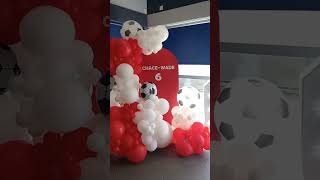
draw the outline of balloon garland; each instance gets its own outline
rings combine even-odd
[[[184,157],[203,153],[204,150],[210,150],[210,136],[209,127],[204,127],[204,121],[199,120],[199,110],[197,106],[199,104],[200,96],[199,92],[195,88],[189,87],[182,88],[178,94],[179,106],[173,108],[171,112],[173,116],[172,124],[170,124],[164,119],[164,115],[169,112],[169,104],[167,100],[157,96],[158,89],[154,83],[150,82],[145,82],[140,85],[139,76],[142,69],[143,57],[158,53],[162,49],[163,43],[169,36],[168,29],[164,26],[151,27],[145,30],[142,27],[137,21],[129,20],[124,23],[120,32],[122,39],[111,39],[110,68],[111,76],[110,109],[110,125],[111,153],[116,156],[125,158],[134,163],[141,163],[146,157],[147,151],[152,152],[159,148],[164,148],[173,143],[176,148],[177,155]]]
[[[105,118],[98,107],[97,98],[95,91],[96,85],[101,77],[106,75],[108,70],[107,63],[107,53],[106,24],[106,1],[98,0],[87,1],[83,0],[32,0],[28,1],[20,0],[4,0],[0,10],[0,22],[7,27],[0,30],[1,50],[5,55],[0,59],[14,63],[14,67],[5,67],[7,71],[13,71],[15,76],[8,79],[8,88],[0,93],[0,112],[3,116],[1,120],[3,135],[0,140],[0,155],[1,161],[0,166],[3,170],[0,174],[0,179],[17,179],[36,180],[44,179],[53,180],[57,179],[80,180],[87,180],[93,177],[105,178],[106,156],[106,141]]]
[[[107,68],[107,42],[105,37],[106,31],[104,20],[106,16],[104,1],[100,0],[87,1],[83,0],[63,0],[59,1],[47,0],[34,0],[30,1],[16,0],[5,0],[0,8],[0,23],[5,24],[8,28],[1,28],[0,38],[3,43],[9,45],[8,49],[14,52],[18,65],[22,71],[21,75],[10,80],[9,91],[0,97],[4,98],[4,102],[9,98],[13,98],[16,104],[5,107],[10,109],[4,121],[17,123],[9,124],[7,137],[0,142],[1,157],[2,161],[0,167],[5,170],[0,173],[0,179],[49,179],[87,180],[95,173],[96,177],[104,173],[105,159],[105,131],[104,127],[105,117],[100,114],[94,90],[100,78],[106,75],[108,69],[115,80],[111,93],[110,123],[111,129],[111,152],[118,156],[125,157],[130,161],[136,163],[142,162],[146,157],[148,151],[152,152],[158,148],[165,148],[174,142],[176,146],[178,155],[188,156],[194,153],[199,154],[204,150],[209,149],[208,128],[195,124],[185,131],[184,136],[176,135],[179,130],[163,119],[163,115],[168,113],[169,105],[168,101],[157,96],[154,87],[150,86],[149,96],[139,97],[139,91],[142,86],[139,81],[143,56],[157,53],[162,49],[163,43],[169,36],[168,30],[163,26],[158,26],[143,30],[140,24],[132,20],[125,22],[121,32],[123,39],[115,39],[110,41],[110,69]],[[12,173],[16,168],[23,169],[26,173]],[[9,157],[19,158],[24,161],[14,161]]]

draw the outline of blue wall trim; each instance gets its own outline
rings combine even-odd
[[[219,9],[224,10],[306,10],[313,11],[320,10],[320,1],[318,0],[219,0]]]
[[[190,26],[169,29],[169,37],[164,43],[164,47],[172,52],[177,58],[180,64],[195,64],[210,65],[210,23],[203,24]],[[111,22],[110,27],[110,38],[121,38],[120,32],[121,24],[117,23]]]
[[[177,58],[180,64],[195,64],[210,65],[210,26],[209,22],[204,24],[196,25],[177,28],[169,29],[169,38],[164,43],[164,47],[170,50]]]
[[[117,22],[115,22],[111,21],[110,24],[110,38],[121,38],[120,30],[121,30],[122,25]]]
[[[122,23],[128,20],[134,20],[140,23],[143,27],[147,27],[147,15],[145,14],[130,10],[116,5],[110,4],[110,19],[113,21],[120,22]]]

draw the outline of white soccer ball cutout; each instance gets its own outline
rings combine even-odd
[[[156,96],[157,94],[157,88],[155,84],[151,82],[146,82],[141,86],[140,91],[140,96],[144,99],[148,99],[151,98],[149,97],[153,95]]]
[[[136,39],[137,37],[138,30],[139,31],[143,30],[142,26],[137,22],[132,20],[131,20],[124,22],[121,30],[120,31],[122,38],[127,39]]]
[[[243,78],[235,79],[224,88],[217,99],[215,107],[215,121],[218,131],[221,136],[221,142],[215,146],[216,151],[214,155],[216,167],[225,165],[235,169],[240,174],[235,174],[236,177],[243,178],[248,177],[238,177],[243,175],[245,176],[252,170],[257,171],[257,175],[264,179],[274,179],[272,177],[277,175],[277,172],[271,172],[271,169],[278,169],[278,161],[283,161],[283,159],[275,159],[277,153],[281,146],[285,140],[281,135],[288,122],[290,111],[289,104],[279,88],[272,83],[263,79],[252,77],[254,78]],[[266,167],[267,165],[272,168],[268,170]]]
[[[200,99],[200,95],[199,91],[195,88],[191,86],[183,86],[178,92],[177,100],[179,104],[179,106],[187,107],[191,109],[193,109],[197,108]]]

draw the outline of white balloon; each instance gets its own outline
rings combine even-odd
[[[170,143],[171,145],[172,137],[172,129],[169,123],[168,123],[164,121],[159,121],[157,122],[161,122],[162,125],[160,127],[158,124],[157,137],[158,148],[164,148],[168,146]]]
[[[121,92],[121,96],[122,102],[130,104],[135,102],[139,99],[138,90],[134,89],[127,89],[122,91]]]
[[[152,144],[152,143],[154,140],[152,136],[142,135],[142,140],[143,144]]]
[[[0,121],[1,124],[0,129],[1,134],[0,137],[0,144],[5,143],[9,141],[13,141],[20,140],[30,143],[32,142],[32,138],[31,137],[26,130],[26,129],[19,127],[16,122],[16,114],[19,110],[19,107],[17,103],[12,97],[10,92],[8,92],[3,95],[0,96],[0,112],[1,116]]]
[[[172,135],[172,129],[170,125],[165,121],[163,119],[162,113],[167,112],[169,108],[168,107],[167,100],[163,99],[153,98],[146,100],[142,100],[139,105],[140,106],[139,110],[141,110],[135,114],[134,122],[137,123],[139,132],[142,134],[141,136],[143,144],[146,146],[148,151],[152,152],[158,148],[162,148],[166,147],[171,143]]]
[[[143,104],[143,107],[146,109],[154,109],[155,105],[153,101],[149,99],[150,100],[146,100]]]
[[[94,54],[92,49],[90,45],[87,43],[83,41],[78,40],[74,40],[72,44],[72,46],[70,52],[72,59],[77,65],[78,66],[84,70],[81,71],[85,71],[86,68],[91,67],[93,66],[93,62]]]
[[[78,82],[67,82],[69,83],[55,84],[57,85],[52,84],[48,85],[36,98],[34,107],[37,124],[44,129],[60,133],[71,131],[79,128],[92,118],[91,102],[91,98],[87,90]]]
[[[121,78],[127,79],[127,78],[131,77],[134,73],[134,71],[131,65],[127,64],[121,64],[117,67],[116,72],[116,74]]]
[[[75,37],[75,28],[72,19],[68,14],[61,10],[57,8],[49,6],[41,6],[33,9],[23,18],[20,24],[20,32],[21,40],[24,46],[34,54],[40,54],[46,56],[55,56],[70,48],[73,41]]]
[[[156,140],[153,140],[150,144],[146,144],[147,151],[152,152],[156,150],[158,145]]]
[[[157,104],[156,108],[162,115],[166,114],[169,110],[170,107],[168,106],[170,106],[168,101],[165,99],[161,98]]]
[[[143,119],[152,121],[155,120],[156,117],[156,113],[153,111],[149,109],[145,110],[142,112],[143,114],[142,113]]]

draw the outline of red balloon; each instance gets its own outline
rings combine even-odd
[[[35,161],[32,144],[28,144],[21,141],[12,141],[0,145],[0,157],[1,161],[0,166],[1,171],[0,172],[0,179],[7,180],[7,179],[14,180],[34,180],[37,171],[36,171]]]
[[[143,57],[142,50],[138,45],[136,40],[115,39],[111,39],[110,46],[110,71],[111,75],[115,75],[116,73],[116,69],[119,65],[123,63],[130,64],[134,70],[135,74],[139,74],[141,71],[142,61]]]
[[[92,152],[89,148],[88,150],[87,143],[88,137],[93,133],[90,129],[86,128],[80,128],[76,130],[71,132],[66,133],[62,136],[62,140],[63,146],[65,152],[68,152],[73,155],[72,156],[73,159],[79,161],[92,157],[96,157],[97,152]]]
[[[173,132],[173,143],[177,143],[175,142],[179,139],[184,139],[185,138],[186,132],[184,130],[180,128],[176,128]]]
[[[134,137],[133,137],[129,134],[128,134],[123,138],[121,148],[125,151],[123,152],[127,152],[131,150],[134,145],[135,140]]]
[[[193,154],[193,150],[191,144],[186,141],[182,139],[178,139],[176,143],[176,150],[177,154],[183,157],[185,157],[189,156]]]
[[[116,41],[117,50],[116,48],[117,57],[124,58],[129,57],[132,52],[131,46],[130,45],[128,41],[124,40],[122,41]]]
[[[195,134],[191,137],[191,141],[190,141],[193,148],[193,151],[197,154],[201,154],[203,151],[204,146],[205,142],[205,139],[199,134]]]
[[[199,122],[195,122],[191,127],[192,133],[199,133],[203,132],[204,128],[203,124]]]
[[[124,124],[120,121],[118,120],[114,120],[116,121],[112,121],[110,124],[110,138],[113,139],[119,139],[123,136],[125,132],[125,128]]]
[[[135,163],[139,163],[143,161],[144,161],[145,157],[146,157],[147,153],[146,147],[142,145],[139,145],[137,146],[128,153],[128,158],[131,162]]]

